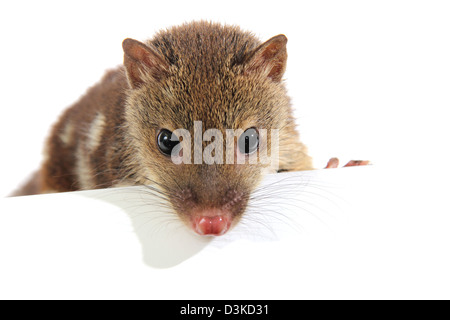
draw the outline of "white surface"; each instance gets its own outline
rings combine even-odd
[[[430,195],[417,192],[413,185],[406,189],[400,177],[391,176],[382,169],[373,166],[324,170],[301,173],[271,175],[265,181],[265,195],[272,194],[268,200],[256,200],[242,222],[226,236],[217,238],[203,238],[194,234],[176,220],[152,206],[155,200],[135,188],[131,188],[0,199],[0,298],[91,298],[223,299],[334,298],[339,299],[450,298],[450,232],[449,205],[442,202],[429,202],[430,197],[441,199],[440,194]]]

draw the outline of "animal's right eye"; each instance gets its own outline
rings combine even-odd
[[[159,148],[162,153],[168,156],[170,156],[173,149],[176,145],[180,142],[177,136],[175,135],[170,131],[166,129],[162,129],[158,135],[157,139],[157,143]]]

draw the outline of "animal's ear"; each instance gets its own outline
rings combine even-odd
[[[123,41],[122,45],[124,52],[124,65],[126,69],[129,82],[132,88],[136,88],[142,85],[145,81],[145,75],[150,75],[154,80],[159,80],[167,74],[169,66],[167,62],[164,59],[148,46],[134,39],[127,38]]]
[[[276,82],[280,82],[284,73],[286,68],[287,54],[286,48],[287,40],[286,36],[281,34],[270,39],[258,47],[252,52],[250,54],[246,60],[244,68],[244,73],[248,74],[250,73],[257,72],[261,73]]]

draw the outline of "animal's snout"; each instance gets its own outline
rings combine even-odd
[[[174,203],[174,208],[176,208],[180,216],[189,226],[196,233],[203,236],[219,236],[228,232],[245,211],[248,197],[242,191],[238,191],[234,189],[230,189],[220,192],[213,192],[209,189],[200,188],[196,189],[192,188],[187,188],[178,194]]]

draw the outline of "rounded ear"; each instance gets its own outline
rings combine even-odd
[[[154,80],[159,80],[167,74],[170,65],[158,54],[148,46],[134,39],[127,38],[123,41],[122,45],[124,52],[124,65],[126,69],[129,83],[132,88],[140,87],[144,83],[146,78],[145,75],[150,75]]]
[[[264,74],[266,76],[276,82],[280,82],[284,73],[286,68],[287,54],[286,46],[287,42],[286,36],[281,34],[270,39],[255,49],[249,56],[244,63],[244,73],[250,74],[255,72]]]

